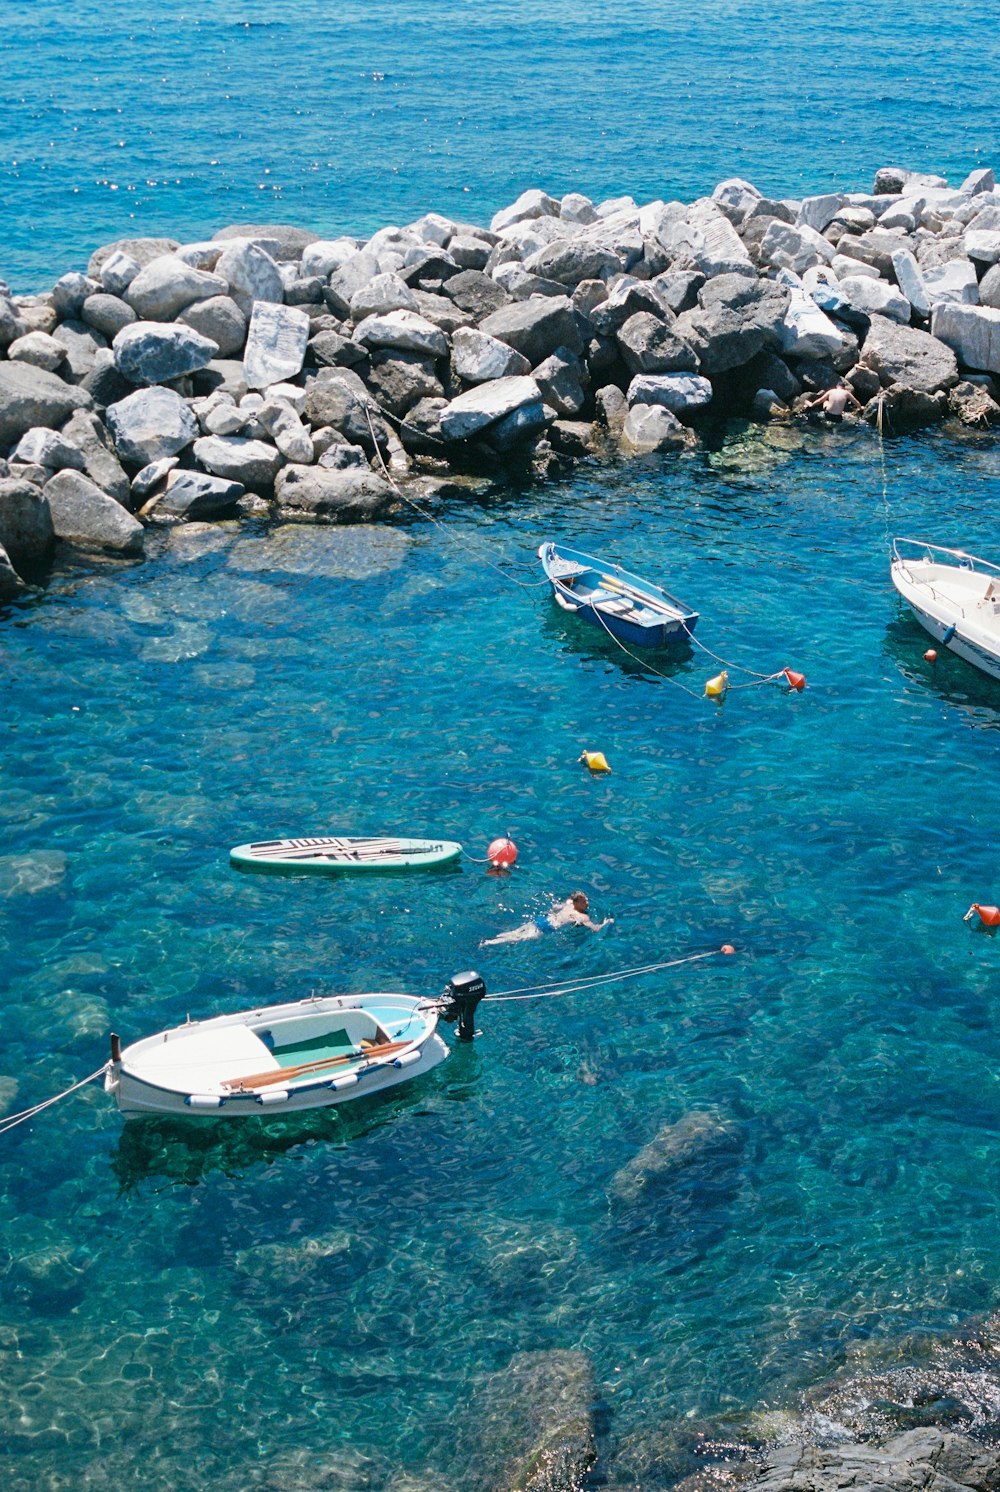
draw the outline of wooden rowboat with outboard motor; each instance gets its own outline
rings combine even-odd
[[[664,589],[614,564],[552,541],[544,541],[537,552],[557,603],[564,610],[576,613],[623,643],[644,647],[657,647],[687,641],[698,620],[698,615]]]
[[[188,1023],[142,1039],[124,1048],[113,1034],[104,1085],[126,1119],[141,1115],[231,1118],[290,1113],[328,1107],[389,1088],[430,1071],[450,1053],[437,1028],[438,1020],[457,1021],[460,1040],[474,1037],[475,1010],[486,991],[480,975],[472,971],[453,976],[441,997],[427,999],[392,993],[309,997],[296,1001]]]

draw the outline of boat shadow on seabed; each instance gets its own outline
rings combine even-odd
[[[882,651],[907,683],[932,693],[938,698],[962,711],[976,711],[976,725],[982,728],[1000,728],[1000,683],[953,654],[945,646],[935,645],[910,613],[901,612],[886,627]],[[927,661],[924,656],[930,648],[937,652],[936,662]]]
[[[188,1186],[198,1185],[215,1172],[234,1178],[275,1161],[300,1147],[320,1144],[342,1149],[420,1109],[434,1096],[438,1075],[429,1073],[415,1085],[355,1099],[349,1105],[307,1111],[281,1118],[271,1116],[230,1121],[142,1116],[125,1123],[111,1163],[122,1193],[131,1192],[153,1178]],[[479,1065],[479,1055],[464,1045],[452,1051],[443,1080],[449,1087],[466,1084]]]

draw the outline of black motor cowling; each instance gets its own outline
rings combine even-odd
[[[476,971],[465,971],[452,977],[446,986],[444,996],[446,1003],[442,1011],[442,1018],[449,1022],[458,1021],[456,1036],[463,1040],[472,1040],[476,1035],[475,1022],[476,1008],[486,994],[485,982]]]

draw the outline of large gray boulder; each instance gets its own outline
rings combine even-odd
[[[318,466],[288,465],[279,473],[275,486],[275,496],[283,511],[341,520],[368,519],[379,515],[393,504],[395,497],[392,487],[383,479],[368,469],[350,468],[335,470]]]
[[[385,424],[374,401],[359,376],[348,369],[326,370],[308,384],[304,417],[314,429],[329,427],[337,431],[351,444],[358,444],[371,453],[376,442],[381,449],[386,446],[388,437]]]
[[[256,301],[281,303],[285,294],[280,271],[274,259],[260,247],[248,240],[237,239],[228,244],[216,263],[215,272],[228,286],[228,293],[248,318]]]
[[[958,380],[958,366],[954,351],[939,337],[916,328],[903,326],[878,315],[872,317],[859,363],[877,375],[883,388],[897,383],[912,390],[930,394],[951,388]],[[959,306],[943,309],[962,310]]]
[[[165,255],[150,261],[129,283],[123,297],[141,321],[169,322],[192,303],[228,293],[228,283],[224,278],[192,267],[173,255]]]
[[[491,232],[497,233],[515,223],[549,216],[558,217],[560,212],[560,202],[543,191],[536,189],[529,189],[520,195],[514,203],[507,207],[498,211],[492,218],[490,226]]]
[[[96,415],[86,409],[74,413],[62,428],[62,435],[82,453],[85,472],[102,491],[124,505],[129,506],[130,482],[116,454],[108,428]]]
[[[522,376],[497,379],[471,388],[451,401],[440,413],[439,422],[442,432],[448,440],[465,440],[494,425],[520,408],[540,400],[540,389],[532,377]]]
[[[805,224],[794,226],[775,221],[769,224],[760,246],[760,262],[777,269],[788,269],[799,274],[811,266],[830,263],[836,254],[833,245],[813,228]]]
[[[868,316],[878,315],[905,325],[909,324],[912,309],[911,304],[899,288],[879,278],[859,275],[843,277],[838,283],[837,291],[853,310]]]
[[[624,362],[632,374],[684,371],[697,372],[699,367],[697,354],[684,338],[662,319],[649,312],[638,312],[629,318],[618,330],[616,338]]]
[[[511,301],[509,294],[488,275],[478,270],[470,269],[449,278],[443,285],[443,292],[454,304],[480,322]]]
[[[33,483],[15,479],[0,480],[0,544],[14,567],[23,569],[41,565],[48,559],[54,543],[55,533],[49,504],[41,489]]]
[[[398,310],[381,315],[373,315],[366,318],[354,329],[354,340],[367,348],[392,348],[402,352],[416,353],[434,358],[448,356],[449,346],[445,333],[433,323],[414,311]]]
[[[630,408],[624,422],[620,438],[622,449],[629,455],[647,455],[685,448],[693,442],[693,436],[670,410],[659,405],[636,404]]]
[[[951,349],[963,367],[983,372],[1000,373],[1000,311],[991,307],[954,304],[940,304],[934,308],[931,325],[932,335]]]
[[[0,603],[7,603],[27,593],[28,587],[18,574],[10,560],[2,544],[0,544]]]
[[[119,332],[112,345],[117,368],[126,379],[135,384],[155,385],[173,381],[206,366],[220,351],[216,343],[185,326],[152,322],[136,322]]]
[[[702,374],[713,376],[747,364],[763,349],[780,347],[789,300],[789,289],[770,280],[760,280],[743,275],[726,275],[708,281],[699,292],[699,306],[678,316],[673,331],[694,349]]]
[[[15,339],[7,348],[7,358],[13,362],[21,362],[53,372],[66,361],[66,348],[50,334],[40,331],[32,331]]]
[[[584,1486],[597,1455],[594,1407],[599,1400],[591,1362],[586,1352],[562,1349],[517,1353],[506,1367],[493,1374],[477,1391],[471,1418],[477,1433],[460,1449],[468,1489],[502,1488],[517,1492],[569,1492]]]
[[[124,300],[115,295],[109,294],[102,291],[88,297],[84,302],[80,313],[83,323],[97,332],[105,339],[112,340],[124,326],[131,324],[138,319],[135,310]]]
[[[85,470],[85,460],[82,452],[69,438],[50,429],[40,427],[28,431],[21,438],[11,455],[12,461],[46,467],[53,471],[65,469]]]
[[[143,552],[144,527],[117,502],[105,494],[86,477],[77,472],[63,471],[52,477],[45,485],[44,495],[48,502],[56,537],[79,547],[132,555]]]
[[[184,470],[171,470],[168,476],[164,493],[156,503],[156,514],[183,518],[191,521],[213,518],[231,508],[246,491],[240,482],[200,472]]]
[[[560,417],[571,418],[579,414],[585,403],[589,384],[589,376],[582,361],[565,348],[559,348],[532,371],[532,376],[537,384],[543,401]]]
[[[826,360],[837,357],[844,347],[843,335],[833,321],[816,304],[810,295],[798,286],[791,286],[787,307],[779,334],[780,349],[790,356],[808,361]]]
[[[932,265],[922,269],[922,280],[930,311],[939,304],[990,304],[978,282],[975,269],[971,262],[965,259],[954,259],[939,265]],[[900,279],[901,288],[906,292],[906,287]],[[984,285],[988,276],[984,276]]]
[[[92,279],[101,280],[105,263],[119,255],[131,261],[140,269],[157,258],[172,253],[180,247],[178,241],[167,238],[132,238],[119,240],[96,249],[90,257],[87,273]],[[120,293],[111,285],[105,285],[113,293]]]
[[[301,371],[310,334],[310,320],[306,313],[294,307],[257,301],[250,318],[243,361],[247,386],[251,389],[263,389],[275,383],[293,379]]]
[[[392,349],[381,349],[373,354],[367,374],[367,383],[380,405],[395,415],[402,416],[413,405],[422,399],[442,397],[444,392],[443,386],[436,374],[434,360],[413,353],[399,352]]]
[[[501,307],[481,321],[479,330],[514,348],[534,366],[562,345],[578,355],[583,349],[583,341],[576,313],[569,298],[561,296],[541,297],[511,303]]]
[[[395,310],[406,310],[417,312],[419,308],[415,293],[395,272],[375,275],[352,294],[350,301],[351,318],[357,323],[371,315],[382,315]]]
[[[713,391],[711,382],[706,378],[687,373],[674,373],[654,375],[639,375],[632,379],[627,391],[628,405],[659,405],[678,415],[689,414],[706,407],[711,402]]]
[[[300,259],[309,245],[315,241],[317,235],[311,230],[289,224],[261,224],[252,223],[228,225],[213,233],[212,242],[228,244],[234,241],[246,241],[256,245],[262,245],[270,256],[281,261],[296,261]]]
[[[75,382],[80,383],[94,370],[99,354],[107,349],[108,343],[104,336],[80,320],[70,319],[60,323],[52,333],[53,338],[64,347],[66,356],[65,367],[61,369],[63,376],[67,376]]]
[[[249,490],[268,494],[273,486],[276,475],[284,463],[280,452],[269,443],[246,436],[207,436],[195,441],[193,451],[196,461],[212,474],[241,484]]]
[[[583,238],[559,238],[528,256],[523,263],[528,272],[567,286],[575,286],[586,279],[608,278],[624,269],[622,258],[611,249]]]
[[[173,390],[155,387],[135,392],[106,410],[106,421],[120,459],[127,465],[138,469],[162,458],[175,455],[195,440],[199,433],[198,423],[186,402]]]
[[[455,372],[462,381],[468,383],[481,383],[496,379],[530,373],[531,365],[527,358],[505,343],[483,331],[470,327],[460,327],[452,335],[452,355]]]
[[[189,305],[177,318],[179,324],[185,325],[217,344],[220,358],[229,358],[242,353],[247,333],[247,317],[233,299],[227,294],[215,296]]]
[[[664,1125],[653,1139],[614,1175],[609,1186],[609,1197],[630,1206],[644,1200],[658,1188],[682,1175],[693,1166],[713,1162],[719,1158],[736,1156],[743,1147],[743,1133],[736,1123],[713,1110],[695,1110],[686,1114],[678,1121]]]
[[[975,1492],[992,1492],[1000,1482],[1000,1455],[995,1446],[984,1445],[964,1435],[934,1427],[923,1427],[903,1432],[877,1443],[850,1441],[819,1445],[801,1440],[785,1442],[769,1449],[759,1470],[748,1480],[741,1478],[741,1485],[749,1492],[839,1492],[845,1488],[869,1489],[873,1492],[956,1492],[965,1488]]]
[[[50,371],[27,364],[0,362],[0,452],[4,450],[33,427],[59,428],[74,410],[92,407],[92,399],[85,391],[65,382]]]

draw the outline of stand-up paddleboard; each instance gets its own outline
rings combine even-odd
[[[240,869],[276,872],[332,873],[342,871],[385,870],[427,868],[447,863],[459,857],[462,848],[459,843],[441,840],[389,837],[314,836],[253,842],[235,847],[230,852],[230,862]]]

